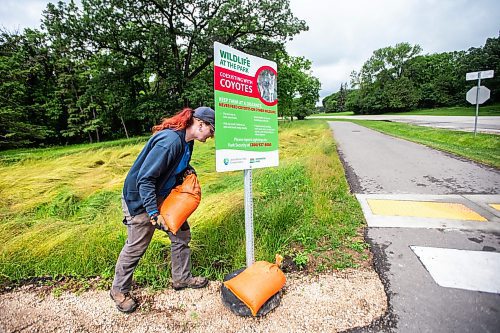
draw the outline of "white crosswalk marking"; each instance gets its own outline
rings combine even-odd
[[[443,248],[430,247],[410,246],[437,284],[443,287],[455,288],[500,294],[500,279],[498,275],[500,274],[500,253],[480,251],[473,251]]]

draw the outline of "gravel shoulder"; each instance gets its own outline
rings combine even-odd
[[[340,332],[351,328],[365,326],[383,315],[387,308],[387,300],[383,285],[375,271],[371,269],[350,269],[326,274],[312,275],[288,274],[280,306],[263,318],[252,318],[238,317],[224,307],[220,298],[221,281],[211,281],[207,288],[199,290],[185,290],[177,292],[170,289],[152,293],[145,289],[138,289],[133,293],[142,303],[135,313],[129,315],[123,314],[116,310],[107,291],[90,291],[78,295],[67,292],[58,297],[43,291],[43,287],[25,286],[0,295],[0,332],[189,332]]]

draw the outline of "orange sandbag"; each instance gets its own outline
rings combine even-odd
[[[184,180],[182,184],[175,187],[163,202],[160,208],[160,213],[163,217],[169,230],[174,234],[176,234],[178,230],[191,214],[195,211],[199,204],[201,199],[201,188],[199,183],[195,174],[189,174]]]
[[[278,265],[263,261],[257,261],[249,267],[233,278],[224,282],[224,285],[237,297],[248,306],[251,311],[254,317],[264,303],[281,289],[285,284],[286,278],[283,272],[279,269]]]

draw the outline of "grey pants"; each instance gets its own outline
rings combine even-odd
[[[125,202],[122,197],[122,207],[124,214],[124,224],[126,224],[128,236],[125,244],[118,258],[115,269],[115,274],[112,288],[123,293],[129,292],[131,288],[133,273],[149,244],[156,229],[151,223],[148,213],[143,213],[132,217]],[[171,241],[171,252],[172,278],[173,282],[183,282],[187,280],[191,277],[191,251],[189,247],[191,236],[189,225],[186,221],[181,227],[175,235],[169,231],[168,235]]]

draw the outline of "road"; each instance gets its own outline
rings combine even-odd
[[[370,120],[381,120],[407,123],[422,126],[448,129],[453,130],[467,131],[471,132],[474,131],[474,127],[475,117],[467,116],[429,116],[407,115],[361,115],[357,116],[309,116],[310,119],[347,119]],[[478,118],[477,131],[484,133],[500,134],[500,116],[480,116]]]
[[[389,310],[385,317],[371,325],[354,331],[363,332],[498,332],[500,327],[500,211],[500,171],[416,144],[388,136],[349,122],[330,122],[351,188],[356,195],[363,209],[368,226],[366,236],[374,254],[374,264],[385,286],[389,301]]]

